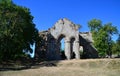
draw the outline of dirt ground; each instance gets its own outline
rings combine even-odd
[[[0,71],[0,76],[120,76],[120,59],[87,59],[83,60],[68,60],[58,61],[42,62],[38,64],[40,65],[33,66],[29,69],[18,70],[14,70]]]

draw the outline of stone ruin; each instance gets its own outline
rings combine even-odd
[[[49,60],[58,60],[62,59],[61,52],[61,42],[60,42],[64,37],[64,53],[63,53],[65,57],[65,58],[69,60],[73,58],[74,55],[74,58],[78,59],[83,58],[97,58],[98,56],[97,50],[95,48],[92,44],[93,42],[92,38],[92,34],[89,32],[79,32],[79,26],[73,23],[69,20],[65,18],[63,19],[61,19],[57,22],[56,23],[53,27],[46,31],[39,32],[39,37],[40,35],[43,39],[43,45],[38,47],[35,52],[35,57],[37,58],[41,58],[41,57],[45,58]]]

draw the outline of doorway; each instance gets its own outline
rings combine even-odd
[[[58,40],[59,48],[60,52],[61,60],[65,60],[66,59],[65,52],[65,36],[64,35],[60,35],[60,36]]]

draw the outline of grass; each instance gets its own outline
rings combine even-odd
[[[84,60],[69,60],[57,61],[43,62],[38,64],[40,65],[33,66],[29,69],[20,70],[12,71],[13,70],[9,71],[0,71],[0,76],[120,76],[120,59],[88,59]]]

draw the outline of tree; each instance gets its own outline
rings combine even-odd
[[[108,23],[104,25],[102,25],[102,22],[100,20],[94,19],[90,21],[89,20],[88,25],[92,33],[93,38],[94,42],[93,45],[94,43],[94,45],[97,49],[100,57],[105,57],[107,54],[109,58],[110,56],[111,58],[112,52],[112,47],[111,49],[113,41],[112,39],[112,35],[114,34],[117,34],[118,32],[117,28],[116,27],[111,24],[113,23]]]
[[[101,20],[94,19],[88,22],[88,27],[90,28],[91,32],[98,32],[101,27],[102,27],[102,23]]]
[[[112,52],[114,55],[118,55],[119,57],[119,51],[120,53],[119,49],[120,51],[118,44],[117,46],[117,42],[114,42],[112,48]]]
[[[119,57],[120,55],[120,34],[116,42],[116,51]]]
[[[27,52],[28,51],[32,52],[32,48],[31,50],[30,45],[34,45],[32,44],[35,43],[38,36],[38,31],[35,27],[35,25],[32,20],[33,20],[33,16],[31,16],[29,9],[21,6],[18,6],[11,1],[9,0],[1,0],[0,5],[0,59],[5,60],[10,59],[14,59],[23,55],[24,55],[23,50]]]
[[[116,27],[111,24],[113,23],[107,23],[109,24],[105,24],[103,28],[103,30],[105,30],[107,34],[106,38],[107,44],[106,42],[107,46],[107,50],[106,50],[108,57],[111,57],[112,53],[112,35],[114,34],[118,34],[118,31]]]

